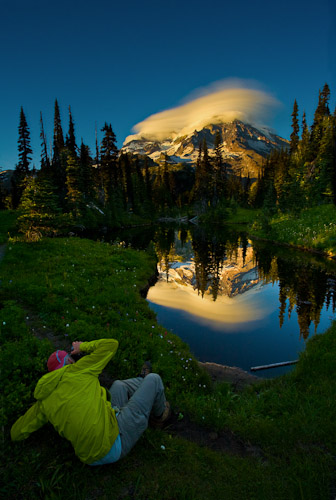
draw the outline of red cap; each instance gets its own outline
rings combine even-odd
[[[50,372],[63,367],[65,364],[65,358],[68,354],[66,351],[58,350],[57,351],[51,354],[47,362],[48,370]]]

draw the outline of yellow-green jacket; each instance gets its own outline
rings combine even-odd
[[[90,354],[69,365],[44,375],[39,381],[35,389],[34,396],[37,401],[25,414],[16,421],[11,430],[11,440],[22,440],[26,438],[33,432],[49,421],[61,436],[69,440],[72,444],[76,454],[82,462],[89,464],[102,458],[108,453],[119,433],[118,425],[115,414],[107,397],[106,391],[99,383],[98,376],[116,352],[118,347],[118,341],[111,339],[102,339],[97,341],[83,342],[80,346],[80,351]]]

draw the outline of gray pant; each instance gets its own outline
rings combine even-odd
[[[164,412],[166,399],[165,397],[163,384],[160,376],[154,373],[150,373],[144,378],[138,377],[125,380],[116,380],[112,385],[110,389],[111,397],[111,403],[113,407],[118,407],[120,411],[117,417],[122,448],[121,459],[128,453],[138,440],[148,426],[148,420],[151,413],[154,416],[159,416]]]

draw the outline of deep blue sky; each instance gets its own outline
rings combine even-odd
[[[331,89],[331,106],[333,111],[335,105],[336,83],[336,8],[333,0],[284,0],[278,3],[267,0],[206,1],[174,0],[167,2],[149,0],[124,2],[108,0],[48,2],[44,1],[2,0],[0,13],[0,168],[14,168],[17,159],[17,143],[20,106],[23,106],[30,129],[35,165],[40,165],[39,115],[42,110],[48,142],[52,140],[53,114],[55,97],[59,100],[64,133],[68,128],[67,106],[71,105],[78,144],[81,138],[94,150],[96,122],[99,130],[107,122],[112,124],[120,147],[134,125],[152,114],[178,105],[191,93],[214,82],[228,78],[237,78],[254,81],[282,103],[270,124],[278,134],[288,138],[291,132],[291,116],[294,99],[298,100],[300,115],[305,109],[310,125],[317,104],[318,92],[327,81]]]

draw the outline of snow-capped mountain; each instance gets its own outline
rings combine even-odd
[[[216,133],[220,132],[223,141],[221,149],[224,161],[231,166],[233,173],[240,173],[244,176],[257,177],[263,159],[274,149],[288,148],[289,141],[278,136],[269,129],[265,128],[257,128],[238,120],[214,125],[209,124],[199,131],[195,131],[188,135],[177,135],[172,138],[168,138],[162,141],[152,140],[140,134],[134,135],[127,138],[122,148],[122,152],[127,152],[135,154],[146,155],[156,162],[167,155],[169,163],[195,163],[197,158],[200,144],[205,137],[210,157],[213,153]]]

